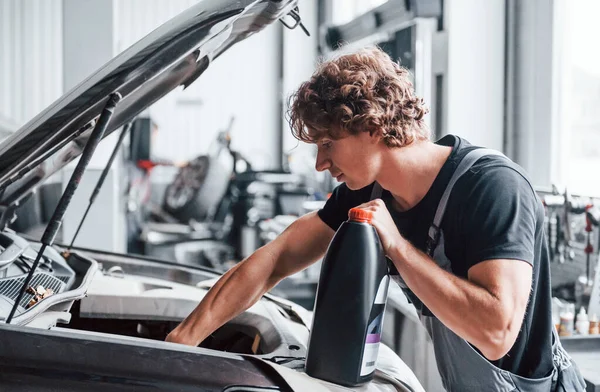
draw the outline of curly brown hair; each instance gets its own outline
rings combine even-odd
[[[356,134],[367,131],[372,134],[380,131],[386,145],[390,147],[402,147],[410,144],[415,140],[429,139],[429,131],[422,118],[428,111],[421,98],[415,96],[408,70],[395,63],[383,50],[373,46],[350,54],[346,54],[320,64],[310,80],[303,83],[291,97],[287,117],[294,137],[304,142],[313,143],[325,136],[337,139],[349,134]]]

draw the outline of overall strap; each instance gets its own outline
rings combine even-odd
[[[455,170],[439,202],[433,222],[429,229],[427,243],[427,254],[432,256],[434,251],[438,244],[440,236],[440,228],[451,193],[458,179],[463,175],[482,157],[492,155],[506,157],[501,153],[492,149],[479,148],[471,151],[464,156]]]
[[[371,193],[370,200],[373,200],[382,197],[383,189],[379,184],[380,183],[375,182]]]

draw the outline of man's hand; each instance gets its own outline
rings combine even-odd
[[[370,211],[373,215],[371,223],[376,229],[380,238],[382,245],[387,256],[391,256],[391,251],[394,246],[398,246],[405,241],[399,232],[384,202],[380,199],[375,199],[373,200],[355,207]]]
[[[190,315],[166,337],[166,341],[193,346],[197,346],[212,333],[237,315],[249,308],[261,298],[263,294],[271,289],[282,279],[307,267],[323,256],[334,234],[333,230],[323,222],[315,211],[300,218],[293,223],[279,236],[230,269],[215,283]]]
[[[440,268],[429,256],[412,246],[399,232],[384,202],[379,198],[356,207],[372,212],[373,216],[371,222],[377,231],[387,256],[391,259],[408,286],[441,321],[458,335],[473,344],[490,360],[496,360],[506,355],[514,343],[521,327],[531,288],[532,272],[531,265],[520,260],[487,260],[473,266],[468,273],[468,280],[460,278]]]
[[[183,331],[180,325],[168,334],[165,341],[169,342],[182,344],[192,346],[194,347],[199,345],[202,342],[197,342],[193,335],[187,333]]]
[[[522,324],[531,288],[532,276],[532,266],[525,261],[510,259],[496,259],[483,261],[470,268],[468,272],[468,280],[459,277],[441,268],[427,255],[410,244],[405,239],[402,246],[392,246],[390,258],[407,285],[413,292],[443,324],[459,336],[478,348],[488,360],[497,360],[506,355],[515,342]]]

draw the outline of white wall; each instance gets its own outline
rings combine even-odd
[[[552,72],[560,72],[554,46],[561,42],[553,40],[554,10],[553,0],[532,0],[524,2],[515,0],[515,22],[514,75],[509,81],[514,88],[514,96],[509,97],[509,103],[514,110],[513,149],[515,161],[525,168],[534,184],[538,186],[550,186],[552,177],[552,157],[558,156],[560,146],[555,137],[557,124],[559,120],[557,106],[558,101],[553,98],[555,78]]]
[[[3,116],[1,112],[0,114],[0,142],[6,137],[18,129],[18,125],[17,125],[16,121],[13,120]]]
[[[114,57],[113,3],[105,0],[63,0],[63,67],[64,91],[70,90]],[[126,248],[125,220],[122,183],[121,179],[124,168],[119,164],[120,160],[116,159],[84,223],[75,243],[76,246],[119,252],[124,252]],[[90,196],[111,154],[118,135],[114,132],[98,145],[66,213],[63,222],[62,229],[64,241],[70,243],[89,203]],[[77,159],[62,170],[62,183],[64,188],[72,176]]]
[[[276,24],[232,47],[214,62],[198,80],[184,91],[178,89],[166,96],[147,111],[159,125],[159,132],[153,146],[155,156],[176,160],[186,160],[207,152],[210,144],[234,115],[235,121],[232,131],[233,147],[249,158],[255,168],[272,168],[278,165],[281,159],[277,154],[278,133],[281,129],[280,119],[279,50],[282,27]],[[70,4],[69,14],[83,13],[86,9],[95,11],[87,14],[92,16],[74,22],[70,36],[87,35],[92,45],[80,50],[93,58],[82,65],[81,75],[77,74],[71,79],[75,83],[91,72],[88,68],[98,68],[105,60],[124,50],[162,24],[196,2],[192,0],[120,0],[106,3],[102,0],[86,0],[83,4],[76,0],[64,0]],[[120,217],[119,204],[110,193],[100,194],[89,218],[95,225],[85,223],[76,244],[119,251],[120,245],[115,235]],[[70,238],[87,203],[87,198],[97,177],[93,169],[100,170],[110,154],[114,141],[104,140],[90,164],[91,169],[82,182],[64,226],[65,237]],[[295,66],[291,66],[297,82],[312,72],[315,56],[306,54],[315,51],[316,45],[298,29],[285,34],[306,39],[295,43],[304,46],[292,48]],[[313,32],[316,33],[316,0],[309,0],[308,13],[313,12]],[[105,186],[119,192],[118,175],[109,177]],[[163,182],[169,177],[163,170],[153,174],[153,180]],[[83,25],[92,23],[91,18],[98,18],[93,32],[82,31]],[[98,231],[111,232],[111,236],[104,236],[101,242],[95,236]],[[71,38],[69,43],[76,45],[78,41]],[[103,215],[98,212],[102,210],[112,213]],[[73,59],[67,52],[65,59]],[[78,66],[74,61],[68,61],[73,66]]]
[[[504,117],[504,40],[505,0],[446,0],[444,4],[445,8],[445,26],[448,33],[448,57],[447,128],[448,132],[464,137],[472,143],[499,150],[503,149]]]
[[[309,39],[300,30],[286,31],[277,23],[231,48],[211,65],[204,75],[185,91],[175,91],[160,101],[149,112],[161,126],[154,152],[157,156],[179,160],[189,159],[206,152],[217,133],[227,125],[232,115],[236,119],[232,133],[234,147],[247,156],[257,169],[277,167],[281,158],[277,156],[279,135],[283,128],[289,142],[289,129],[280,122],[281,96],[286,96],[303,80],[309,77],[314,68],[316,56],[317,0],[300,0],[300,8],[306,25],[313,34]],[[20,125],[38,113],[114,56],[172,17],[194,4],[195,0],[1,0],[0,5],[0,112],[5,124],[14,119]],[[88,219],[78,238],[77,245],[120,251],[123,246],[118,225],[122,219],[118,197],[121,192],[118,182],[119,168],[117,161],[104,187],[110,191],[101,193]],[[101,143],[77,192],[63,227],[65,238],[69,241],[87,204],[90,192],[114,145],[116,134]],[[285,49],[285,75],[282,88],[280,81],[280,57],[278,53],[283,38]],[[74,162],[57,180],[67,182],[74,166]],[[111,234],[98,239],[100,229]]]
[[[280,25],[270,25],[265,31],[253,36],[231,48],[221,57],[217,59],[189,90],[187,95],[203,101],[195,121],[179,122],[179,126],[187,131],[191,138],[189,149],[204,150],[209,142],[213,140],[217,131],[225,127],[231,116],[235,116],[235,122],[232,132],[232,147],[248,157],[256,168],[271,168],[279,165],[280,157],[275,156],[279,131],[278,76],[278,57],[275,53],[277,48]],[[176,109],[189,111],[194,109],[179,105],[176,101]]]
[[[214,61],[203,75],[185,91],[175,91],[150,108],[150,114],[159,124],[160,129],[153,150],[155,155],[176,160],[186,160],[205,153],[218,132],[227,126],[230,116],[236,117],[232,133],[232,147],[242,152],[258,168],[269,168],[278,164],[280,158],[275,156],[277,135],[279,130],[278,115],[278,60],[276,53],[280,26],[273,24],[263,31],[234,46]],[[117,51],[121,51],[170,18],[193,4],[195,0],[173,0],[169,1],[155,0],[120,0],[115,2],[115,32]]]
[[[62,94],[62,0],[1,0],[0,5],[0,116],[18,126],[22,125],[51,103]]]
[[[63,0],[63,56],[64,92],[69,91],[114,57],[113,52],[113,7],[111,3],[104,0]]]
[[[303,23],[311,35],[307,36],[298,28],[294,30],[284,29],[284,70],[283,87],[284,110],[287,110],[288,98],[299,86],[303,82],[309,79],[314,71],[318,60],[317,48],[318,44],[317,37],[318,22],[317,18],[318,4],[317,0],[299,0],[299,8]],[[310,171],[314,176],[314,148],[298,141],[292,136],[288,123],[284,117],[283,132],[283,153],[292,155],[290,164],[293,170],[302,171]],[[316,175],[322,176],[322,173]]]
[[[113,29],[113,5],[110,1],[100,0],[63,0],[63,32],[62,36],[63,48],[63,91],[66,92],[72,89],[112,59],[115,55],[113,47],[114,34]],[[101,142],[97,148],[89,164],[88,169],[95,169],[102,170],[112,152],[112,147],[117,139],[117,135],[113,133]],[[70,166],[75,167],[75,161]]]
[[[111,57],[122,51],[161,24],[196,2],[196,0],[120,0],[111,2],[88,0],[63,0],[45,0],[1,0],[0,5],[0,113],[5,122],[21,125],[46,107],[66,91],[74,86]],[[300,0],[300,10],[306,25],[313,37],[307,37],[298,29],[291,31],[284,29],[285,73],[283,91],[279,91],[277,47],[281,28],[277,23],[233,47],[211,65],[204,75],[185,92],[176,91],[155,105],[151,112],[161,125],[155,154],[175,159],[188,159],[205,152],[218,131],[226,126],[231,116],[236,118],[233,131],[233,146],[249,156],[258,168],[276,166],[280,158],[275,156],[277,135],[281,127],[279,120],[279,99],[283,94],[284,100],[301,81],[309,77],[314,68],[316,58],[317,0]],[[63,10],[70,19],[64,27],[64,34],[68,35],[72,32],[87,39],[63,41]],[[92,163],[92,167],[100,167],[109,153],[101,144],[98,156]],[[296,145],[284,123],[284,152]],[[106,30],[106,13],[112,11],[112,34]],[[97,16],[100,22],[96,23],[85,17],[77,18],[78,13]],[[73,59],[63,70],[63,59]]]

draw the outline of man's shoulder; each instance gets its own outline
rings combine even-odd
[[[534,192],[533,188],[525,170],[513,161],[504,156],[494,155],[488,155],[479,159],[461,178],[462,186],[468,188],[478,186],[483,186],[502,189],[506,188],[523,191]]]
[[[449,201],[449,209],[457,209],[471,208],[479,204],[488,204],[516,198],[522,201],[537,203],[537,197],[534,189],[524,169],[507,157],[499,155],[486,155],[473,164],[471,168],[457,180]],[[460,152],[465,154],[474,149],[469,147],[466,152]]]

